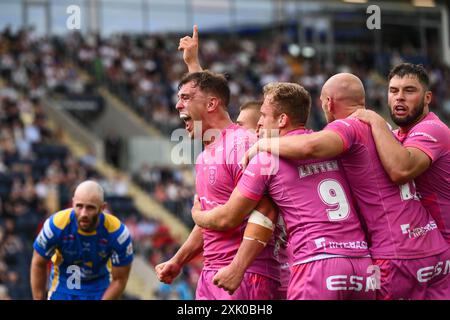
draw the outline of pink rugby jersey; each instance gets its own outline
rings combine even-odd
[[[413,183],[409,183],[399,186],[391,182],[379,159],[371,132],[370,126],[353,117],[334,121],[326,126],[325,130],[330,130],[339,134],[344,143],[344,152],[341,156],[341,161],[360,212],[367,227],[369,245],[372,257],[376,259],[411,259],[422,258],[441,253],[446,250],[448,246],[438,229],[435,221],[420,203]]]
[[[422,151],[428,155],[431,160],[431,166],[423,173],[414,179],[419,197],[423,205],[435,220],[439,229],[449,244],[450,242],[450,130],[434,113],[430,112],[424,119],[413,127],[407,133],[402,133],[398,130],[394,131],[397,139],[406,147],[413,147]]]
[[[202,206],[202,210],[210,210],[219,205],[225,204],[228,200],[242,174],[242,170],[239,163],[245,153],[256,140],[256,135],[237,125],[233,124],[221,131],[215,141],[205,147],[204,151],[198,156],[196,163],[196,191]],[[204,270],[217,270],[231,263],[239,248],[247,222],[245,220],[240,226],[227,231],[216,231],[202,228],[204,243]],[[275,254],[275,244],[272,240],[247,270],[279,281],[280,277],[280,265]]]
[[[268,153],[259,153],[250,162],[238,184],[239,191],[249,199],[258,200],[267,192],[278,207],[286,225],[289,241],[289,247],[290,259],[292,264],[304,263],[322,258],[329,254],[360,257],[369,255],[366,239],[353,204],[353,200],[341,166],[337,159],[303,160],[293,161],[276,157]],[[307,134],[312,131],[300,129],[291,131],[287,135]]]

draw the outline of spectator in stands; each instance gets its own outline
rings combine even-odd
[[[110,130],[105,138],[105,152],[106,160],[110,163],[117,168],[121,167],[120,166],[120,157],[122,150],[122,140],[115,130]]]

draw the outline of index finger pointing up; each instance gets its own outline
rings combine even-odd
[[[193,32],[192,37],[194,40],[198,40],[198,27],[199,26],[195,25],[193,27]]]

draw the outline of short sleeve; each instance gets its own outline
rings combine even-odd
[[[113,266],[123,266],[128,265],[132,262],[134,253],[131,235],[127,227],[122,223],[120,227],[116,232],[113,233],[113,250],[111,258]]]
[[[266,153],[258,153],[251,161],[243,173],[241,178],[238,183],[237,187],[240,192],[246,197],[253,200],[257,201],[261,199],[265,192],[267,188],[269,181],[274,173],[274,168],[276,167],[276,163],[278,159],[270,154]]]
[[[55,251],[58,241],[59,236],[61,232],[53,223],[53,216],[47,219],[44,224],[42,228],[34,242],[33,247],[40,255],[46,259],[50,259],[53,255]]]

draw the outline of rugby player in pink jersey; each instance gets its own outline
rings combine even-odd
[[[203,211],[195,205],[192,211],[194,220],[199,226],[219,230],[233,228],[241,223],[250,214],[249,221],[266,224],[264,217],[252,211],[267,192],[277,206],[285,222],[289,239],[288,249],[292,266],[287,295],[287,299],[375,299],[377,272],[373,268],[363,230],[353,203],[353,200],[339,161],[333,158],[293,161],[278,159],[266,153],[261,153],[251,161],[238,183],[229,200],[222,206]],[[311,100],[309,93],[300,85],[291,83],[275,83],[264,86],[264,100],[259,121],[260,131],[266,134],[273,132],[282,135],[308,135],[311,131],[304,128],[310,110]],[[219,276],[215,278],[217,285],[228,290],[234,290],[226,277]],[[223,268],[230,272],[236,272],[233,265]],[[257,240],[266,241],[259,237]]]
[[[364,108],[365,102],[364,88],[360,79],[351,74],[343,73],[331,77],[323,86],[321,96],[322,106],[329,124],[324,130],[308,135],[302,135],[261,140],[249,150],[243,162],[243,166],[259,151],[267,151],[291,159],[308,159],[339,155],[367,231],[370,251],[375,265],[379,268],[381,276],[381,285],[377,299],[450,299],[449,275],[450,265],[450,249],[438,229],[436,222],[421,204],[416,194],[414,183],[410,183],[400,186],[393,183],[383,168],[377,153],[370,126],[355,118],[348,117],[356,110]]]
[[[393,68],[388,77],[389,81],[388,103],[393,122],[400,127],[392,134],[383,118],[371,110],[359,110],[354,116],[371,125],[372,132],[380,159],[391,180],[399,184],[403,184],[414,179],[418,194],[422,203],[435,220],[438,227],[446,240],[450,244],[450,129],[433,113],[428,110],[433,95],[429,89],[429,78],[424,68],[420,65],[404,63]]]
[[[242,173],[239,161],[246,151],[256,140],[256,135],[232,123],[227,110],[230,92],[226,79],[222,76],[209,72],[209,71],[191,73],[183,77],[179,86],[177,109],[191,138],[202,138],[206,148],[198,157],[196,163],[196,190],[202,206],[207,210],[226,202]],[[274,255],[275,245],[273,241],[264,246],[257,241],[245,240],[244,245],[240,246],[247,223],[242,224],[226,232],[207,230],[195,226],[187,240],[173,257],[168,261],[160,264],[155,267],[159,280],[170,284],[186,263],[203,251],[204,266],[197,285],[196,299],[277,299],[276,291],[280,284],[280,270],[278,261]],[[228,265],[233,261],[239,261],[246,269],[242,283],[232,295],[212,284],[214,276],[220,268]],[[265,203],[258,208],[269,215],[273,208]],[[193,38],[197,37],[195,26]]]
[[[280,300],[285,300],[287,296],[287,292],[290,275],[287,247],[287,237],[285,224],[282,215],[279,215],[277,222],[275,226],[274,234],[276,246],[275,251],[275,256],[277,256],[280,264],[280,280],[281,284],[278,289],[278,293],[277,295]],[[250,130],[255,130],[259,139],[259,131],[260,127],[258,124],[260,116],[260,109],[262,101],[251,100],[240,106],[240,112],[235,122],[240,126]],[[231,273],[235,274],[233,269],[228,271],[221,269],[216,276],[216,279],[220,277],[222,282],[227,282],[233,286],[233,283],[238,283],[239,280],[234,276]],[[232,281],[228,280],[232,277]]]

